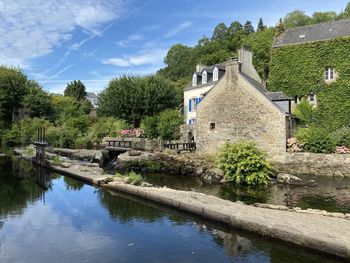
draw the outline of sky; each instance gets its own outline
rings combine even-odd
[[[280,18],[289,12],[297,9],[305,11],[309,15],[316,11],[333,11],[340,12],[346,5],[349,0],[265,0],[103,0],[0,0],[0,64],[22,68],[29,78],[37,81],[43,86],[45,90],[54,93],[62,93],[68,82],[75,80],[81,80],[85,85],[88,91],[102,91],[111,79],[123,75],[142,75],[154,73],[165,65],[163,61],[168,49],[173,45],[179,43],[191,46],[195,45],[202,36],[211,36],[213,29],[218,23],[223,22],[228,25],[233,21],[237,20],[243,23],[248,20],[252,21],[255,26],[261,16],[267,25],[274,26]]]

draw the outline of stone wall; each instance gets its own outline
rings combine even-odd
[[[233,60],[226,65],[226,74],[207,95],[197,107],[197,125],[196,129],[197,137],[196,139],[198,152],[215,153],[219,147],[227,141],[234,142],[242,140],[255,141],[259,148],[267,152],[272,159],[278,159],[286,153],[286,140],[287,134],[286,121],[286,117],[284,113],[266,97],[242,77],[239,72],[239,64],[237,60]],[[214,124],[216,128],[210,127]]]
[[[321,175],[325,176],[346,177],[350,177],[350,154],[325,154],[303,153],[286,153],[283,162],[276,162],[274,165],[279,172],[299,175],[306,174]]]

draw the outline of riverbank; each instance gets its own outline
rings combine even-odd
[[[109,182],[109,176],[103,174],[103,170],[92,163],[90,168],[77,162],[68,165],[63,162],[58,163],[53,161],[48,161],[48,168],[60,173],[65,174],[83,181],[116,191],[132,195],[188,212],[238,228],[246,230],[262,235],[292,243],[296,245],[330,254],[338,256],[350,260],[350,214],[330,213],[322,211],[311,210],[291,209],[281,206],[256,205],[259,207],[246,205],[240,202],[233,202],[221,199],[217,197],[200,193],[175,190],[167,188],[146,187],[129,185],[119,178],[113,178],[114,182]],[[31,160],[28,156],[24,156],[27,160]]]

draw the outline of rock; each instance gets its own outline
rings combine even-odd
[[[281,173],[277,175],[277,182],[283,184],[293,185],[302,186],[306,185],[306,184],[303,180],[296,176],[289,174],[283,174]]]
[[[143,172],[143,173],[148,171],[148,168],[147,167],[143,167],[139,170],[142,172]]]
[[[149,183],[145,182],[142,182],[141,185],[141,187],[153,187],[153,185]]]
[[[201,168],[198,168],[196,171],[196,175],[199,176],[201,176],[204,172],[205,171]]]
[[[6,155],[7,154],[1,153],[0,152],[0,157],[5,157]]]
[[[334,177],[343,178],[344,176],[345,175],[341,172],[337,170],[337,171],[334,172]]]
[[[220,183],[224,183],[222,184],[229,182],[224,178],[220,180]]]
[[[60,166],[64,168],[68,168],[71,167],[72,164],[67,162],[64,162],[59,165]]]
[[[141,156],[141,152],[139,151],[133,150],[131,150],[128,152],[129,156]]]
[[[314,181],[316,180],[308,180],[307,185],[307,186],[311,187],[315,187],[319,185]]]

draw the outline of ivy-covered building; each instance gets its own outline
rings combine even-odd
[[[339,20],[289,29],[274,39],[271,57],[270,72],[268,87],[270,91],[281,91],[294,98],[297,104],[302,97],[307,98],[311,104],[317,104],[316,111],[316,123],[331,129],[336,129],[341,127],[350,125],[350,19]]]

